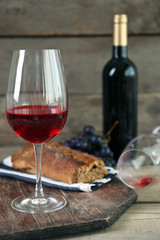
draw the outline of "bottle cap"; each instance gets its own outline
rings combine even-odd
[[[113,46],[127,46],[127,24],[128,20],[127,19],[127,15],[125,14],[116,14],[115,16],[114,14],[113,25]]]
[[[116,23],[127,23],[128,19],[127,20],[127,15],[125,14],[115,14],[114,17],[113,22]]]

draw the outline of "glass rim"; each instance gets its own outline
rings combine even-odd
[[[54,49],[50,48],[18,48],[20,49],[16,48],[12,50],[14,51],[12,52],[19,51],[55,51],[60,52],[61,51],[60,48],[52,48]]]

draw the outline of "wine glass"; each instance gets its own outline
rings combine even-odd
[[[139,136],[130,141],[120,156],[118,160],[117,167],[119,177],[123,183],[131,188],[142,188],[147,186],[155,182],[159,179],[160,171],[160,135],[150,134],[146,135]]]
[[[47,141],[58,135],[64,126],[67,118],[68,108],[68,97],[65,76],[60,51],[56,49],[45,50],[39,49],[29,49],[25,50],[15,50],[12,57],[6,100],[6,116],[11,127],[18,136],[33,144],[35,153],[36,175],[36,185],[34,194],[30,195],[23,195],[13,200],[11,207],[18,211],[29,213],[49,213],[63,208],[66,204],[66,199],[61,196],[43,192],[41,180],[41,156],[43,144]]]

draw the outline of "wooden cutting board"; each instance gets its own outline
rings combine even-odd
[[[12,209],[10,205],[13,199],[23,194],[31,194],[34,190],[34,185],[7,178],[0,178],[0,239],[7,240],[5,239],[14,240],[42,239],[54,236],[83,233],[108,227],[116,221],[120,216],[130,205],[136,201],[137,195],[135,191],[127,187],[116,178],[109,183],[106,184],[95,191],[90,193],[66,191],[44,187],[45,192],[49,192],[63,195],[67,199],[68,203],[66,207],[56,212],[49,214],[27,214],[18,212]]]

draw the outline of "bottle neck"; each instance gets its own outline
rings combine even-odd
[[[113,58],[127,58],[128,54],[127,53],[128,47],[126,46],[113,46]]]
[[[127,32],[127,16],[123,14],[121,15],[116,15],[114,16],[113,27],[113,57],[116,58],[127,58],[127,47],[128,43]]]

